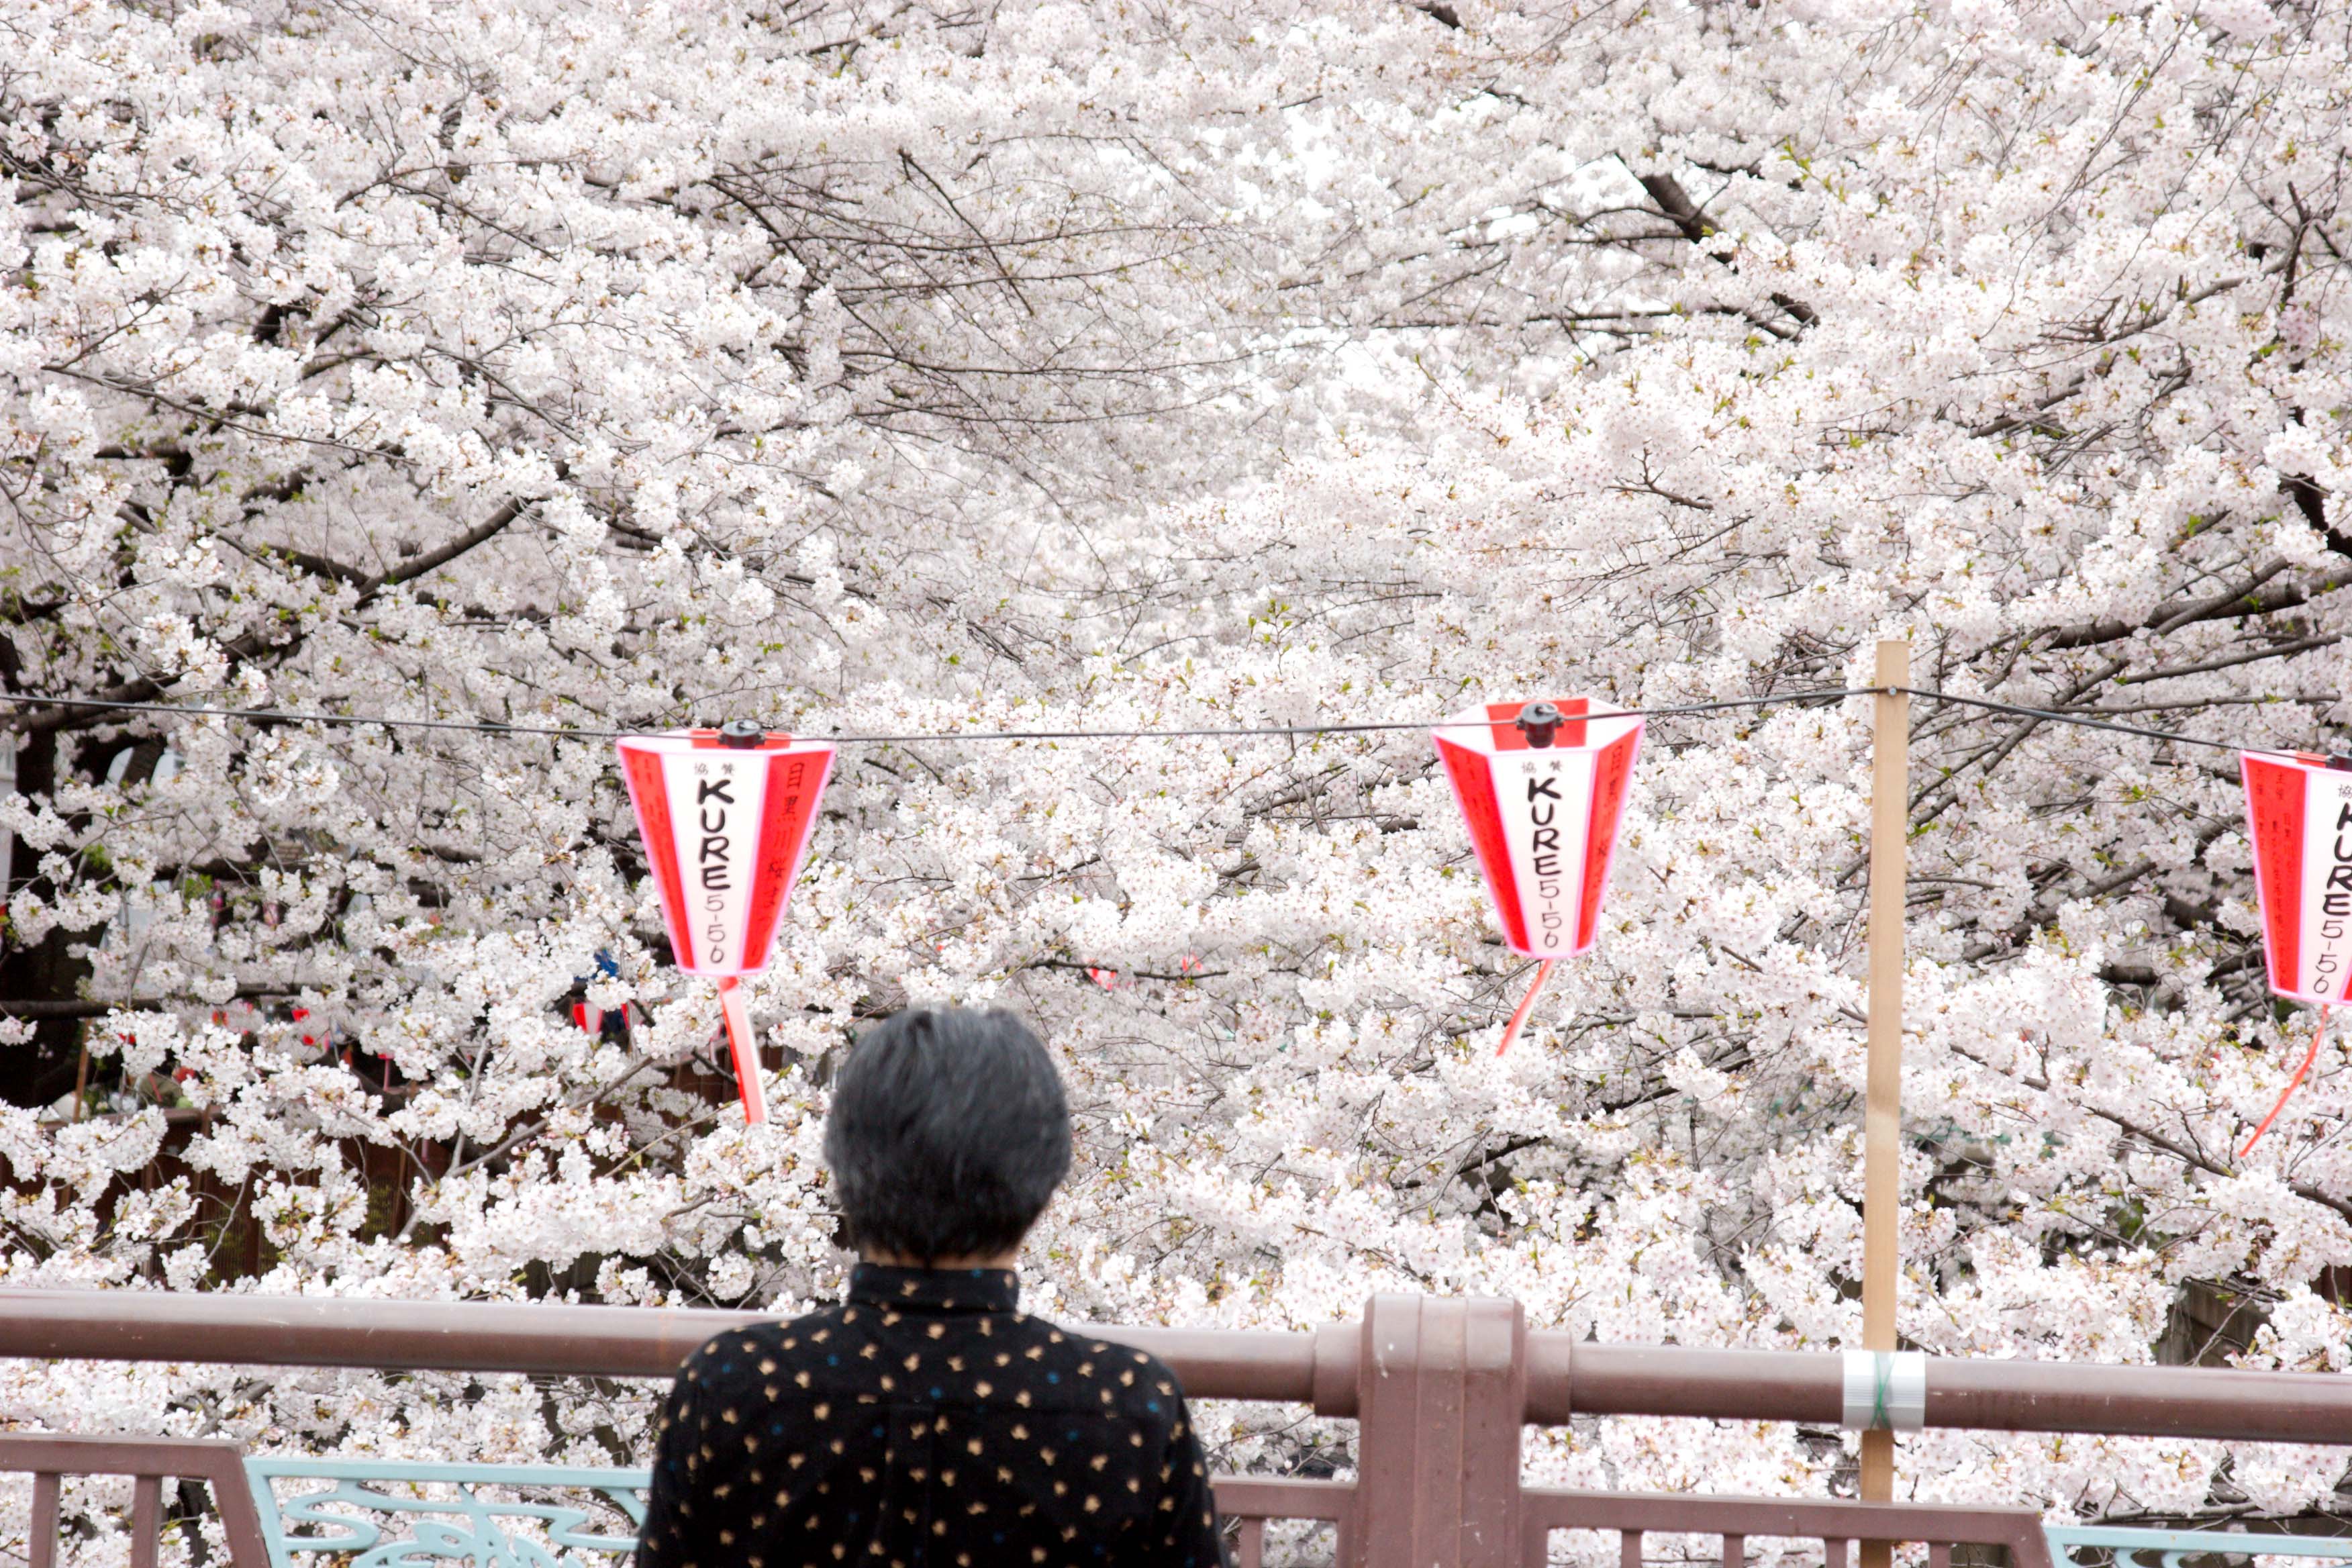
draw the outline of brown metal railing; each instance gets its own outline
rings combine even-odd
[[[1649,1496],[1528,1488],[1522,1501],[1525,1533],[1522,1563],[1540,1565],[1546,1559],[1551,1531],[1567,1530],[1608,1530],[1619,1533],[1621,1568],[1643,1568],[1643,1540],[1649,1534],[1719,1536],[1723,1568],[1745,1568],[1747,1537],[1812,1540],[1822,1542],[1824,1568],[1848,1568],[1850,1543],[1862,1541],[1921,1542],[1927,1545],[1927,1568],[1949,1568],[1954,1546],[1995,1547],[2006,1553],[2010,1568],[2051,1568],[2047,1541],[2030,1510],[1806,1500],[1774,1500],[1700,1496]]]
[[[56,1568],[62,1481],[68,1476],[99,1475],[132,1477],[133,1493],[129,1544],[131,1568],[156,1568],[163,1521],[163,1486],[170,1479],[204,1480],[221,1517],[232,1561],[238,1568],[265,1568],[267,1558],[257,1514],[248,1489],[239,1447],[233,1442],[161,1438],[121,1438],[57,1435],[0,1434],[0,1472],[32,1474],[33,1497],[26,1546],[27,1568]]]
[[[432,1303],[145,1291],[0,1291],[0,1356],[667,1377],[688,1353],[718,1332],[761,1319],[758,1313],[513,1303]],[[2352,1444],[2352,1379],[2317,1373],[1928,1357],[1925,1425],[1937,1427]],[[1843,1411],[1843,1362],[1835,1353],[1580,1343],[1565,1333],[1526,1332],[1525,1420],[1558,1426],[1573,1415],[1652,1415],[1840,1425]],[[1093,1331],[1166,1360],[1194,1395],[1307,1404],[1324,1415],[1356,1416],[1361,1323],[1348,1321],[1307,1333],[1102,1327]]]
[[[1357,1561],[1352,1528],[1356,1510],[1356,1488],[1350,1483],[1323,1480],[1276,1480],[1229,1477],[1216,1479],[1214,1490],[1221,1517],[1234,1523],[1236,1568],[1262,1568],[1265,1525],[1276,1520],[1300,1520],[1330,1523],[1336,1530],[1335,1563],[1345,1564]]]
[[[1169,1362],[1194,1397],[1288,1402],[1358,1421],[1356,1483],[1221,1479],[1220,1503],[1241,1522],[1240,1557],[1255,1568],[1266,1519],[1320,1519],[1339,1527],[1339,1562],[1388,1568],[1540,1563],[1555,1529],[1615,1529],[1632,1565],[1645,1531],[1722,1535],[1726,1568],[1738,1568],[1746,1535],[1788,1535],[1822,1540],[1831,1568],[1841,1568],[1845,1540],[1926,1542],[1938,1568],[1955,1544],[2001,1546],[2014,1568],[2048,1568],[2044,1543],[2031,1510],[1938,1509],[1847,1502],[1562,1492],[1521,1486],[1521,1429],[1580,1415],[1638,1414],[1840,1424],[1844,1416],[1843,1360],[1834,1354],[1598,1345],[1528,1329],[1517,1302],[1381,1295],[1359,1321],[1294,1334],[1103,1327],[1095,1331]],[[717,1331],[759,1319],[750,1313],[530,1304],[423,1303],[141,1291],[0,1292],[0,1356],[660,1377]],[[2352,1379],[2316,1374],[1937,1358],[1927,1361],[1926,1426],[2352,1444]],[[34,1468],[0,1449],[0,1468]]]

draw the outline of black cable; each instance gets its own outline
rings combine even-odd
[[[2276,751],[2274,747],[2242,747],[2233,743],[2105,721],[2066,711],[2040,710],[1980,699],[1906,687],[1893,689],[1922,699],[2055,722],[2224,751]]]
[[[992,742],[1044,742],[1201,738],[1286,737],[1483,727],[1482,721],[1404,721],[1280,726],[1243,726],[1165,729],[1041,731],[806,735],[800,738],[848,745],[869,745]],[[0,693],[0,702],[23,706],[46,706],[199,717],[220,717],[278,722],[335,724],[577,739],[617,739],[646,731],[458,721],[444,721],[255,709],[240,710],[84,698]],[[2081,712],[2044,710],[1929,689],[1904,687],[1890,689],[1924,700],[1954,704],[2008,715],[2223,751],[2274,751],[2102,720]],[[1769,696],[1616,710],[1598,717],[1664,718],[1885,694],[1886,688],[1816,689]]]
[[[1029,731],[805,736],[843,744],[875,744],[961,741],[1054,741],[1071,740],[1284,736],[1488,727],[1489,721],[1386,721],[1315,725],[1113,731]],[[1650,708],[1623,709],[1584,717],[1601,719],[1623,717],[1669,717],[1869,695],[1869,689],[1801,691],[1781,695]],[[1565,715],[1572,722],[1579,715]]]
[[[335,724],[583,738],[616,738],[635,731],[505,724],[485,721],[439,721],[263,710],[232,710],[186,705],[131,702],[82,698],[0,693],[0,702],[26,706],[48,706],[200,717],[212,716],[276,721]]]
[[[970,742],[1013,742],[1288,736],[1485,727],[1483,721],[1438,721],[1111,731],[1007,731],[804,735],[797,738],[861,745]],[[48,706],[264,721],[418,729],[580,739],[617,739],[647,731],[510,724],[485,721],[436,721],[268,710],[240,710],[65,697],[0,693],[0,702],[26,706]],[[1874,689],[1811,690],[1780,695],[1643,709],[1620,710],[1593,717],[1666,717],[1869,695]]]

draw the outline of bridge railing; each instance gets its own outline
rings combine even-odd
[[[2352,1444],[2352,1379],[2316,1373],[1916,1357],[1903,1358],[1594,1343],[1527,1328],[1518,1304],[1506,1300],[1377,1295],[1359,1320],[1297,1333],[1096,1326],[1090,1331],[1150,1352],[1171,1365],[1193,1397],[1293,1403],[1358,1423],[1354,1482],[1220,1478],[1220,1504],[1239,1523],[1238,1555],[1255,1568],[1267,1520],[1318,1520],[1337,1527],[1339,1563],[1375,1568],[1446,1568],[1543,1563],[1558,1530],[1615,1531],[1626,1568],[1639,1564],[1645,1534],[1719,1535],[1725,1568],[1739,1568],[1751,1535],[1819,1540],[1829,1568],[1843,1568],[1846,1542],[1926,1542],[1932,1568],[1943,1568],[1954,1545],[2000,1549],[2014,1568],[2048,1568],[2046,1539],[2030,1510],[1561,1491],[1522,1485],[1519,1453],[1525,1426],[1562,1424],[1572,1415],[1630,1415]],[[139,1291],[0,1292],[0,1356],[664,1378],[714,1333],[761,1319],[757,1313],[537,1304],[434,1303]],[[205,1479],[229,1529],[232,1568],[280,1568],[305,1548],[273,1531],[266,1550],[232,1521],[234,1479],[149,1456],[139,1474]],[[37,1472],[35,1525],[55,1531],[56,1465],[29,1463],[24,1443],[62,1441],[24,1435],[0,1443],[0,1468]],[[153,1563],[148,1482],[141,1480],[135,1528],[151,1538],[136,1568]],[[2248,1552],[2239,1536],[2208,1537],[2215,1552]]]

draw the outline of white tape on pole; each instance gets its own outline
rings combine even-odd
[[[1844,1427],[1862,1430],[1916,1431],[1924,1428],[1927,1385],[1927,1358],[1923,1352],[1883,1352],[1850,1349],[1843,1352],[1843,1402]]]

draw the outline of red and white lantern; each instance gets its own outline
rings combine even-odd
[[[2271,989],[2279,996],[2327,1005],[2344,1001],[2347,979],[2352,979],[2352,769],[2331,767],[2325,757],[2247,752],[2240,755]]]
[[[765,1121],[766,1107],[739,978],[764,968],[813,829],[834,755],[832,746],[761,731],[747,723],[620,739],[616,745],[677,963],[687,973],[717,978],[748,1122]]]
[[[1580,697],[1548,702],[1487,704],[1454,716],[1433,730],[1433,739],[1469,833],[1507,943],[1514,952],[1545,961],[1503,1037],[1503,1049],[1513,1040],[1557,958],[1584,952],[1593,944],[1629,784],[1643,733],[1642,717]]]
[[[2352,764],[2312,754],[2243,752],[2241,761],[2270,989],[2279,996],[2320,1005],[2319,1026],[2305,1060],[2241,1154],[2249,1152],[2315,1061],[2328,1006],[2343,1002],[2352,973]]]

